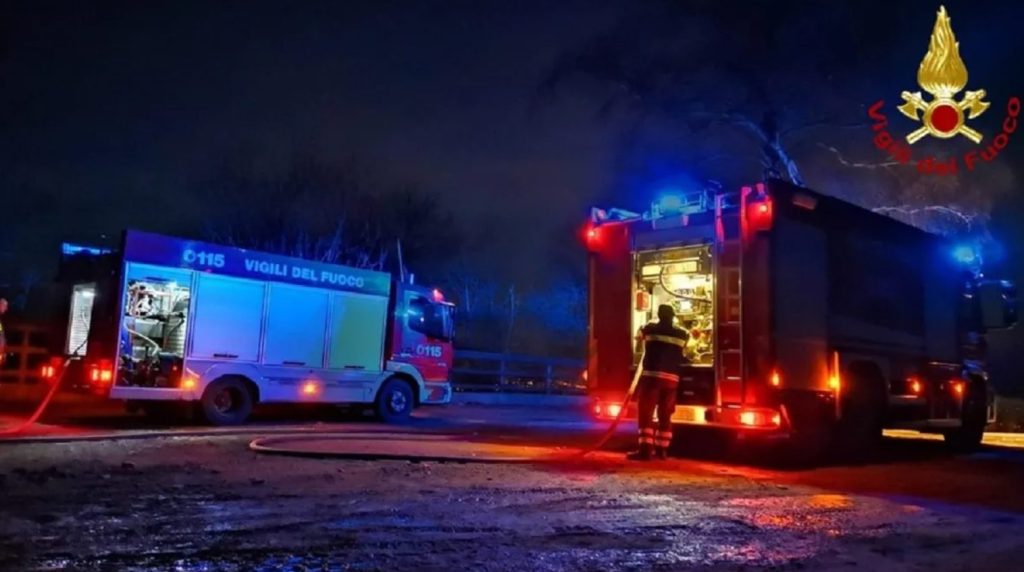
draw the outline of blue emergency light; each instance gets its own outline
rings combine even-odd
[[[952,251],[952,255],[955,260],[960,263],[966,265],[974,264],[978,259],[977,253],[974,247],[968,244],[959,244],[954,247]]]
[[[75,244],[66,242],[63,242],[61,246],[63,256],[71,256],[83,254],[86,255],[97,256],[110,253],[111,249],[99,247]]]
[[[651,213],[651,218],[657,218],[665,216],[693,214],[708,210],[710,202],[707,193],[702,191],[697,192],[685,193],[681,191],[674,191],[669,193],[663,194],[652,204]]]

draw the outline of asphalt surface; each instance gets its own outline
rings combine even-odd
[[[155,424],[136,417],[70,414],[33,428],[32,435],[52,442],[0,443],[0,570],[649,570],[718,569],[1017,570],[1024,547],[1024,452],[1007,446],[991,446],[972,456],[951,456],[939,441],[889,438],[878,457],[867,463],[794,470],[774,466],[771,449],[726,443],[696,433],[667,461],[639,465],[621,459],[634,431],[628,426],[604,450],[581,458],[577,452],[600,435],[602,428],[580,411],[459,406],[423,410],[411,424],[396,429],[363,420],[339,422],[326,411],[274,412],[241,429],[211,431],[192,424]],[[400,436],[429,452],[434,441],[537,451],[535,462],[510,464],[314,459],[262,455],[248,449],[254,437],[292,433],[322,437],[330,434]]]

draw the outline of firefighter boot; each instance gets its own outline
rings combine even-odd
[[[654,454],[655,458],[659,460],[668,460],[668,451],[667,447],[656,447]]]
[[[638,461],[650,461],[652,458],[652,451],[650,445],[644,444],[640,446],[639,451],[631,452],[626,455],[627,460]]]

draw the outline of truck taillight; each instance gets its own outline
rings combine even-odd
[[[56,368],[52,365],[43,365],[41,368],[40,374],[43,379],[48,380],[52,379],[56,377]]]
[[[622,404],[618,403],[601,403],[599,402],[594,405],[593,409],[595,416],[605,418],[613,418],[618,417],[623,410]]]
[[[108,362],[102,362],[89,367],[89,380],[96,383],[107,384],[113,381],[113,369]]]
[[[777,427],[781,425],[781,415],[777,412],[771,412],[760,410],[747,410],[741,412],[739,416],[740,424],[751,427]]]

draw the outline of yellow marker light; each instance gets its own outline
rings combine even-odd
[[[962,397],[964,393],[964,386],[963,382],[959,381],[952,381],[951,386],[953,391],[958,397]]]
[[[183,377],[181,384],[181,389],[186,390],[194,390],[197,386],[197,380],[193,377]]]
[[[920,394],[922,390],[922,386],[920,381],[914,378],[910,378],[910,389],[912,393],[916,394]]]
[[[770,384],[775,387],[779,387],[781,384],[781,376],[777,370],[773,370],[770,377]]]
[[[313,381],[307,381],[302,385],[301,390],[302,394],[308,396],[313,396],[319,393],[319,387],[317,383]]]
[[[781,424],[781,414],[779,413],[774,413],[771,419],[772,423],[772,425],[776,426],[780,426]]]
[[[608,415],[612,417],[616,417],[620,414],[622,410],[622,406],[619,404],[611,404],[607,406],[607,411]]]

